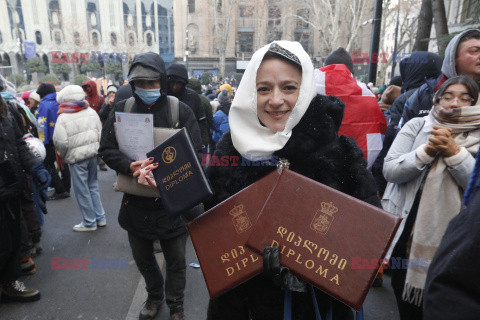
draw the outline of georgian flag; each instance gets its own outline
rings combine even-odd
[[[383,147],[383,139],[387,126],[385,118],[379,106],[374,94],[369,90],[365,84],[356,80],[346,66],[342,64],[334,64],[315,70],[315,74],[316,90],[318,94],[335,96],[341,99],[345,104],[345,111],[341,126],[338,133],[340,135],[345,135],[354,139],[358,145],[363,150],[364,155],[368,162],[368,169],[370,169]]]

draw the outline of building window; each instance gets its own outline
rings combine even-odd
[[[63,42],[61,40],[61,35],[59,31],[55,32],[54,33],[54,39],[56,44],[59,45]]]
[[[249,32],[250,33],[245,32],[243,33],[238,33],[239,41],[239,52],[244,52],[248,53],[253,52],[253,33]]]
[[[35,34],[36,43],[39,45],[43,44],[42,43],[42,35],[40,31],[36,31]]]
[[[74,32],[74,42],[76,46],[77,44],[77,46],[81,44],[80,36],[79,32]]]
[[[153,42],[152,33],[151,34],[150,32],[146,34],[146,41],[148,46],[152,46],[153,43],[151,42]]]
[[[308,21],[309,21],[309,10],[307,9],[299,9],[301,10],[297,10],[297,16],[299,17],[301,17],[296,19],[296,29],[305,30],[307,29],[308,30],[310,25]]]
[[[128,35],[128,44],[133,47],[135,44],[135,37],[133,33],[131,31]]]
[[[189,13],[194,13],[195,11],[195,0],[188,0],[188,7]]]
[[[3,39],[1,31],[0,32],[0,44],[3,43]]]
[[[111,34],[111,44],[114,46],[118,45],[117,44],[117,37],[115,33],[113,31]]]
[[[97,32],[93,31],[91,35],[92,39],[92,41],[93,45],[97,46],[99,43],[99,36]]]

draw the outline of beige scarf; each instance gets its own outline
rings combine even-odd
[[[406,281],[403,294],[403,300],[420,307],[423,302],[423,293],[428,269],[447,227],[450,220],[460,212],[462,197],[464,192],[447,169],[443,156],[437,156],[427,176],[421,197],[413,232],[413,237],[409,255],[410,263],[407,272]],[[453,128],[454,139],[458,146],[466,148],[474,157],[477,152],[480,136],[480,131],[469,132],[480,128],[480,106],[469,106],[449,110],[437,110],[434,106],[429,116],[432,124]]]

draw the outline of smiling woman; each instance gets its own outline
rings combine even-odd
[[[342,120],[344,105],[338,98],[317,95],[314,79],[314,70],[310,57],[299,42],[276,41],[255,52],[247,67],[229,111],[230,132],[226,132],[218,142],[213,159],[239,159],[208,167],[207,174],[215,194],[204,203],[208,209],[223,201],[276,169],[276,164],[288,164],[291,170],[374,205],[380,205],[372,175],[366,168],[366,162],[361,151],[351,138],[337,135]],[[321,314],[324,318],[330,309],[334,319],[353,319],[353,314],[348,307],[316,289],[309,293],[307,284],[285,269],[280,270],[266,267],[264,273],[275,277],[259,275],[212,300],[209,305],[208,320],[248,320],[283,319],[284,292],[292,289],[292,306],[293,320],[315,319],[314,301],[318,301]],[[267,254],[274,251],[268,246],[263,256],[270,259],[275,254]],[[249,166],[254,160],[262,165]],[[302,214],[283,212],[291,215]]]

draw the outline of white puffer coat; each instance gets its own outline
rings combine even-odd
[[[99,116],[92,108],[88,108],[75,113],[64,113],[60,114],[55,125],[53,140],[58,153],[65,163],[71,164],[79,162],[97,155],[100,141],[102,127]]]

